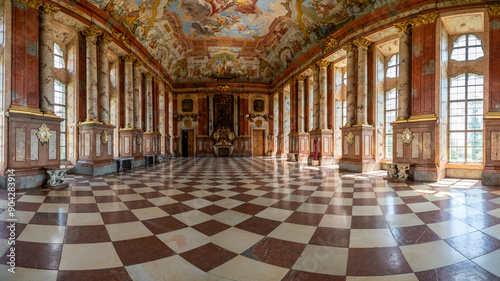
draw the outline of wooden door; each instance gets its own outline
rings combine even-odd
[[[253,130],[253,156],[264,156],[264,130]]]
[[[194,141],[194,130],[189,130],[188,133],[188,155],[189,157],[193,157],[194,155],[194,150],[195,146]]]

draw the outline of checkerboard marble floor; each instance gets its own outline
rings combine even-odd
[[[0,212],[0,280],[288,280],[500,280],[500,188],[482,186],[475,180],[446,179],[436,183],[402,182],[387,182],[382,171],[365,174],[342,173],[332,168],[314,168],[271,158],[186,158],[169,160],[155,166],[139,168],[132,171],[99,177],[69,176],[70,187],[64,190],[35,189],[17,193],[16,274],[8,273],[6,264],[9,232],[7,228],[6,191],[1,191]]]

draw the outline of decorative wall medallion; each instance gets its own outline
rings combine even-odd
[[[51,135],[49,131],[49,129],[45,123],[43,123],[38,129],[37,136],[39,140],[42,145],[46,145],[49,142]]]
[[[256,98],[252,99],[252,108],[251,108],[253,112],[258,114],[259,113],[263,113],[265,112],[266,104],[266,100],[263,98]]]
[[[262,127],[263,123],[262,120],[257,120],[256,119],[255,124],[257,127]]]
[[[103,130],[103,132],[101,134],[101,140],[103,144],[107,144],[108,142],[108,137],[107,133]]]
[[[235,137],[234,133],[232,132],[231,131],[228,135],[229,140],[232,141]]]
[[[142,141],[142,138],[141,140],[140,135],[137,135],[136,140],[137,145],[141,145]]]
[[[350,132],[347,137],[347,140],[348,144],[353,144],[354,142],[354,136],[352,132]]]
[[[408,128],[406,128],[403,132],[401,137],[404,144],[410,144],[412,141],[414,137],[412,131]]]
[[[187,127],[191,127],[192,123],[192,121],[190,120],[185,120],[184,122],[184,126]]]

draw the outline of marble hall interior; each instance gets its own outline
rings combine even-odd
[[[463,0],[0,0],[0,281],[133,280],[149,281],[308,280],[383,281],[442,280],[500,280],[500,1]]]

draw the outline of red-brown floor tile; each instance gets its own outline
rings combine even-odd
[[[249,203],[245,203],[243,204],[238,206],[232,209],[232,210],[236,211],[250,215],[254,215],[266,209],[266,207]]]
[[[415,214],[423,221],[423,222],[427,224],[441,222],[450,220],[453,218],[450,213],[447,212],[442,210],[435,210],[437,211],[420,212]]]
[[[200,211],[210,215],[214,215],[227,210],[226,208],[221,207],[217,205],[211,205],[198,209]]]
[[[277,221],[256,217],[252,217],[237,225],[235,226],[238,228],[245,230],[262,235],[266,235],[273,231],[273,230],[281,224],[282,223]]]
[[[82,280],[86,280],[91,281],[91,280],[122,281],[132,281],[132,279],[129,275],[127,271],[123,266],[118,268],[113,268],[97,270],[86,270],[78,271],[80,270],[62,271],[58,272],[57,280],[60,281],[72,280],[73,281]]]
[[[490,236],[479,231],[475,231],[470,233],[447,239],[445,241],[463,255],[469,259],[473,259],[496,250],[500,248],[500,241]]]
[[[94,243],[111,242],[109,235],[105,226],[103,225],[93,225],[91,226],[67,226],[64,243],[69,244]]]
[[[309,242],[309,244],[316,245],[324,246],[339,247],[349,247],[350,233],[350,229],[340,229],[332,228],[318,227]]]
[[[155,207],[155,205],[149,201],[144,199],[145,200],[138,200],[122,202],[131,210],[145,208]]]
[[[195,266],[202,270],[206,272],[223,264],[235,257],[237,254],[220,247],[212,243],[209,243],[205,245],[194,249],[184,253],[180,254],[180,256]]]
[[[95,213],[99,212],[99,209],[97,204],[70,204],[68,211],[68,213]]]
[[[494,275],[478,266],[470,261],[465,261],[460,263],[448,266],[430,270],[415,273],[419,280],[435,280],[458,281],[462,280],[487,281],[499,281],[500,277]]]
[[[230,226],[215,220],[210,220],[193,226],[191,227],[203,233],[208,236],[211,236],[230,228]]]
[[[440,240],[440,237],[436,234],[426,225],[418,225],[420,226],[415,226],[395,228],[391,228],[391,231],[396,242],[401,246],[406,245],[410,245],[429,242]]]
[[[28,268],[35,269],[58,270],[59,266],[62,249],[63,244],[57,244],[37,243],[20,241],[16,241],[15,249],[16,257],[16,267],[23,267]],[[10,251],[6,251],[0,258],[0,263],[5,265],[9,259],[7,255]]]
[[[387,247],[385,248],[350,248],[349,252],[347,268],[347,276],[378,276],[411,273],[412,270],[403,255],[399,247]]]
[[[66,213],[36,213],[32,218],[29,223],[29,224],[50,225],[59,225],[63,226],[66,225],[68,214]]]
[[[324,274],[308,272],[296,270],[290,270],[287,274],[282,280],[283,281],[345,281],[347,277],[343,276],[335,276]]]
[[[105,212],[101,213],[101,216],[105,224],[112,224],[129,222],[138,221],[139,219],[130,211],[118,211],[114,212]]]
[[[193,208],[188,206],[181,203],[176,203],[167,205],[161,206],[159,206],[159,208],[171,215],[174,215],[180,213],[186,212],[191,210],[195,210]]]
[[[481,230],[495,225],[500,224],[500,218],[495,217],[485,213],[483,213],[465,217],[466,218],[460,218],[460,220],[464,222],[477,229]]]
[[[285,221],[290,223],[299,224],[305,225],[318,226],[321,221],[324,215],[320,214],[301,212],[295,212],[289,216]]]
[[[388,226],[384,216],[352,216],[351,224],[351,228],[354,229],[373,229],[388,228]]]
[[[176,253],[166,245],[158,238],[155,236],[149,236],[149,237],[120,241],[113,242],[114,247],[124,266],[148,262],[160,259],[171,256]]]
[[[283,240],[266,237],[255,245],[244,252],[242,255],[259,261],[278,266],[287,268],[291,268],[295,263],[305,248],[306,244],[297,243]]]

